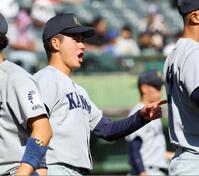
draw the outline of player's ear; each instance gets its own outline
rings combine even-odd
[[[140,87],[141,92],[144,94],[146,94],[146,93],[148,89],[148,85],[146,84],[142,84]]]
[[[51,44],[52,50],[57,51],[59,51],[60,47],[60,42],[58,38],[53,37],[51,40]]]
[[[195,10],[197,11],[193,11],[190,15],[190,18],[191,22],[195,24],[199,24],[199,10]]]

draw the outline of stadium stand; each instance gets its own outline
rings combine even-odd
[[[155,4],[158,11],[163,18],[165,22],[168,29],[166,36],[162,36],[163,47],[170,41],[169,39],[181,30],[182,26],[182,21],[179,20],[179,17],[176,9],[172,7],[171,2],[162,0],[110,0],[82,0],[78,5],[72,1],[68,1],[44,0],[53,3],[55,13],[67,13],[72,12],[78,15],[82,23],[91,24],[96,17],[100,16],[106,19],[108,23],[108,30],[114,29],[118,31],[126,24],[132,28],[134,32],[134,38],[138,43],[140,34],[148,30],[147,25],[150,11],[149,7]],[[96,59],[100,66],[95,71],[126,71],[130,70],[123,64],[119,65],[118,63],[125,63],[123,62],[119,62],[113,56],[104,54],[102,50],[101,57],[99,53],[86,53],[85,60],[90,58],[94,54]],[[26,10],[28,11],[31,18],[31,11],[34,5],[34,0],[28,0],[26,1],[22,0],[17,0],[18,5],[19,5],[18,9]],[[46,59],[41,57],[45,57],[45,54],[43,54],[39,51],[35,51],[39,63],[33,71],[36,71],[42,67],[46,64]],[[162,47],[160,52],[156,47],[154,53],[154,48],[141,51],[140,59],[143,56],[160,55],[162,51]],[[88,66],[84,65],[81,71],[86,72],[94,71],[95,69]],[[13,18],[8,20],[11,26],[15,25],[15,17],[11,17]],[[125,56],[124,58],[132,59],[134,63],[134,61],[139,61],[139,59],[134,58]],[[160,42],[158,37],[156,35],[155,43]],[[122,60],[121,56],[118,60]],[[6,11],[7,15],[10,12]],[[9,53],[9,49],[8,51],[5,53]],[[36,0],[41,2],[41,0]],[[48,8],[48,5],[45,7]],[[33,72],[29,70],[27,71]],[[36,37],[39,38],[39,36]]]

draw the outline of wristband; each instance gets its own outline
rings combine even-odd
[[[21,161],[21,163],[27,163],[31,165],[34,169],[37,169],[39,167],[40,163],[45,156],[47,149],[47,148],[43,142],[39,140],[35,139],[31,137],[27,139],[26,147],[23,157]]]
[[[47,169],[47,167],[46,160],[45,155],[40,162],[39,166],[37,167],[39,168],[43,168]]]

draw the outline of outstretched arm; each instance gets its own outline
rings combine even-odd
[[[97,125],[94,130],[93,133],[98,136],[106,140],[111,141],[112,141],[125,136],[134,132],[152,120],[159,118],[162,116],[162,111],[160,105],[161,105],[168,102],[165,100],[161,101],[159,101],[145,106],[145,107],[138,111],[136,113],[125,119],[117,121],[112,121],[108,118],[104,116],[102,118]]]

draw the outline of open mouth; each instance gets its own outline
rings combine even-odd
[[[80,53],[79,55],[78,53],[78,58],[82,59],[84,54],[85,53]]]

